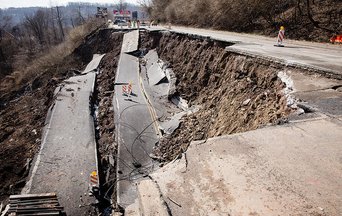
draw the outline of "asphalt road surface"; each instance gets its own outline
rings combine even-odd
[[[153,118],[152,109],[147,102],[140,84],[139,67],[139,58],[126,53],[138,50],[139,31],[132,31],[125,34],[116,77],[114,102],[115,114],[115,122],[117,126],[118,156],[118,181],[117,185],[118,203],[120,206],[125,208],[134,203],[137,197],[136,187],[134,186],[135,181],[144,177],[154,169],[154,165],[149,155],[158,139],[156,132],[155,119]],[[132,95],[127,95],[123,94],[122,87],[130,83],[132,84]]]
[[[93,72],[80,76],[76,76],[66,80],[63,87],[58,88],[57,98],[48,118],[47,123],[43,137],[41,149],[36,159],[32,170],[30,179],[23,191],[25,193],[45,193],[56,192],[60,202],[68,215],[87,215],[92,209],[91,205],[95,202],[94,197],[89,196],[90,186],[89,188],[91,171],[97,171],[97,166],[94,121],[89,108],[90,103],[89,99],[92,94],[96,74]]]
[[[188,27],[172,26],[170,31],[174,32],[197,35],[234,43],[235,44],[226,48],[231,51],[252,54],[262,57],[272,58],[288,65],[299,66],[322,70],[335,74],[342,75],[342,45],[336,45],[317,43],[302,41],[287,40],[285,37],[284,47],[275,47],[276,42],[276,38],[267,37],[258,35],[237,33],[225,31],[221,31],[206,29],[192,28]],[[165,30],[165,28],[160,26],[146,28],[149,30]]]

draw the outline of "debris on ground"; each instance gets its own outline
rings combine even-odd
[[[116,181],[116,161],[117,147],[115,141],[114,107],[113,106],[114,88],[116,73],[121,47],[121,40],[119,40],[117,46],[105,56],[102,60],[99,67],[99,74],[97,75],[96,86],[96,104],[97,108],[96,119],[96,134],[101,170],[100,177],[103,181],[101,185],[101,189],[103,194],[104,203],[115,204],[116,196],[114,185]],[[104,205],[103,208],[111,209],[111,205]]]

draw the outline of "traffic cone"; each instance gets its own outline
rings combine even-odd
[[[130,95],[132,94],[132,85],[133,84],[129,83],[127,91],[127,94]]]
[[[91,172],[90,177],[90,182],[92,187],[97,187],[98,185],[98,176],[96,171],[92,171],[94,172]]]
[[[282,47],[284,47],[283,42],[284,42],[285,34],[285,30],[284,26],[281,26],[278,34],[277,43],[275,46]]]
[[[90,190],[89,195],[92,195],[97,196],[99,192],[99,183],[97,171],[93,171],[92,173],[91,171],[90,178]]]
[[[127,85],[122,85],[122,93],[123,95],[127,95]]]

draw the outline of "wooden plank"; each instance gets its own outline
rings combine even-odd
[[[54,200],[52,201],[48,200],[44,201],[38,200],[36,201],[20,202],[11,202],[10,205],[11,206],[29,205],[33,205],[48,204],[53,204],[57,203],[57,204],[59,203],[58,200]]]
[[[57,196],[56,193],[46,193],[42,194],[32,194],[16,195],[12,195],[10,196],[10,200],[13,199],[30,199],[30,198],[32,199],[52,197],[56,197]]]
[[[30,208],[49,208],[62,207],[58,204],[60,203],[49,204],[43,203],[44,204],[34,205],[24,205],[26,206],[16,205],[12,206],[11,204],[10,209],[15,209],[13,210],[25,207]]]
[[[55,210],[63,210],[64,208],[60,206],[57,206],[53,207],[20,207],[15,210],[50,210],[48,209]]]
[[[26,213],[26,214],[33,213],[43,213],[58,212],[62,212],[62,210],[58,209],[38,209],[40,210],[34,209],[19,209],[21,210],[17,210],[11,213],[21,214]]]
[[[36,216],[43,215],[61,215],[61,214],[65,207],[61,207],[59,203],[57,198],[56,193],[45,193],[43,194],[32,194],[18,195],[14,195],[10,196],[9,214],[10,213],[14,213],[17,215],[22,215],[26,216],[30,215],[33,216],[38,215]]]
[[[41,212],[39,213],[40,212],[36,213],[22,214],[18,215],[19,216],[57,216],[61,215],[61,212],[51,212],[45,213]]]
[[[54,202],[58,202],[58,200],[56,199],[38,199],[34,200],[21,200],[11,201],[10,204],[17,205],[25,205],[27,203],[45,203]]]

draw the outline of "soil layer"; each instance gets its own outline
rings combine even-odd
[[[286,104],[286,98],[283,93],[284,83],[278,78],[277,73],[283,69],[281,65],[225,51],[226,44],[204,38],[192,38],[186,35],[152,32],[141,37],[141,48],[156,49],[161,59],[170,63],[177,78],[176,86],[177,94],[188,101],[191,106],[198,105],[202,108],[196,113],[184,117],[179,128],[170,136],[162,139],[156,148],[154,154],[162,160],[170,161],[186,150],[192,140],[204,140],[211,137],[248,131],[270,124],[276,124],[284,121],[291,111]]]
[[[115,144],[115,135],[114,112],[113,106],[114,88],[117,67],[121,49],[122,38],[117,40],[117,44],[103,59],[100,64],[100,72],[97,76],[96,87],[97,85],[97,101],[98,109],[96,133],[97,137],[99,157],[100,161],[101,171],[100,175],[102,186],[103,197],[108,204],[111,200],[115,202],[116,199],[115,188],[111,187],[115,184],[116,176],[116,161],[115,156],[117,153],[117,147]]]

